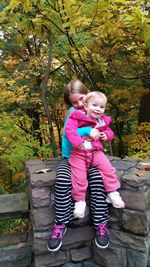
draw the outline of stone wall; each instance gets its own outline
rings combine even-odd
[[[10,233],[0,234],[0,267],[31,267],[32,263],[32,248],[31,250],[32,244],[32,237],[31,232],[18,232],[16,233]]]
[[[32,233],[29,228],[30,227],[25,227],[24,231],[23,232],[19,231],[13,233],[11,228],[11,232],[7,233],[2,233],[3,227],[3,225],[10,225],[10,222],[12,223],[12,220],[21,219],[25,219],[25,223],[31,224],[30,223],[29,218],[27,192],[23,192],[21,193],[8,194],[0,195],[0,220],[2,228],[2,230],[0,226],[0,267],[31,267],[32,261]],[[9,227],[9,232],[10,230],[10,226]]]
[[[110,157],[112,164],[116,167],[118,176],[121,182],[121,187],[120,192],[127,207],[123,210],[115,209],[110,204],[110,221],[109,225],[110,231],[110,246],[106,249],[100,249],[96,247],[93,240],[95,234],[92,226],[90,222],[90,217],[88,213],[84,219],[76,220],[70,227],[66,233],[64,238],[62,247],[58,252],[52,253],[47,250],[47,240],[50,229],[54,222],[54,188],[56,172],[56,167],[58,163],[58,159],[53,159],[45,162],[41,160],[30,161],[26,164],[29,180],[29,192],[31,219],[33,227],[33,231],[34,261],[35,267],[50,267],[55,266],[74,267],[94,267],[98,266],[103,267],[147,267],[148,261],[150,242],[150,233],[149,229],[150,223],[150,160],[141,161],[136,159],[128,158],[122,160],[115,157]]]

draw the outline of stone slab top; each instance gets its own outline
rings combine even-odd
[[[146,186],[150,184],[150,159],[141,160],[136,158],[129,158],[129,157],[122,159],[112,156],[108,156],[112,164],[116,169],[117,171],[118,177],[120,177],[123,184],[127,184],[128,186],[135,187],[142,187],[146,185]],[[45,161],[41,159],[27,161],[26,163],[26,167],[28,171],[29,175],[29,180],[30,178],[32,188],[37,187],[45,187],[54,185],[56,177],[56,169],[60,160],[60,158],[53,158]]]

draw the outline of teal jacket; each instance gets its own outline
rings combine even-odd
[[[69,140],[68,140],[66,136],[65,131],[63,131],[62,140],[62,157],[70,158],[68,157],[70,157],[70,153],[72,149],[72,145]],[[91,132],[92,127],[88,127],[88,126],[86,127],[79,128],[78,127],[77,132],[80,136],[89,136],[90,134],[90,130]],[[75,110],[74,106],[73,108],[72,106],[68,111],[68,112],[65,119],[64,127],[65,129],[66,122],[71,112]]]

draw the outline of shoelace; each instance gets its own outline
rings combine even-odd
[[[99,233],[98,231],[99,236],[103,236],[102,237],[109,233],[108,229],[106,227],[106,223],[102,224],[101,223],[98,227],[98,229]]]
[[[65,228],[65,225],[56,225],[55,223],[53,230],[53,232],[51,238],[53,239],[54,238],[58,238],[62,239],[62,234],[61,230]]]

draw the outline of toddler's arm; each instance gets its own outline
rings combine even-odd
[[[78,125],[78,121],[76,119],[68,118],[68,119],[65,126],[65,132],[68,139],[71,143],[74,146],[72,147],[77,147],[81,145],[84,141],[84,139],[77,133]]]

